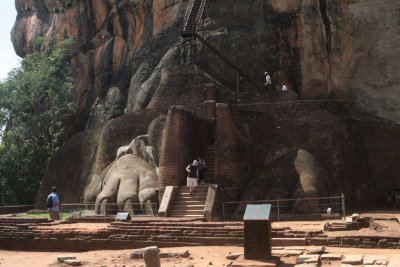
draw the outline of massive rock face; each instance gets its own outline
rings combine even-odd
[[[324,97],[332,94],[372,114],[397,121],[399,117],[400,80],[399,16],[400,3],[396,0],[350,0],[346,1],[334,0],[244,0],[238,1],[208,0],[202,35],[233,60],[261,86],[264,71],[271,72],[275,88],[285,80],[289,88],[304,98]],[[17,53],[21,56],[36,50],[54,46],[56,42],[73,36],[77,41],[76,53],[72,61],[78,89],[77,101],[81,115],[81,129],[120,115],[147,107],[161,79],[160,68],[177,64],[179,52],[179,32],[184,11],[188,1],[180,0],[145,1],[127,0],[119,1],[107,0],[74,1],[64,0],[16,0],[18,15],[11,35]],[[197,64],[230,88],[234,88],[234,72],[206,48],[199,45]],[[35,41],[42,36],[46,36],[46,41],[41,45]]]
[[[45,174],[37,200],[39,206],[50,187],[63,181],[65,192],[61,194],[65,202],[78,202],[82,200],[86,186],[93,180],[93,190],[98,192],[119,148],[139,136],[149,134],[149,142],[159,155],[169,141],[163,139],[164,127],[175,130],[169,119],[165,122],[168,106],[179,104],[188,105],[185,122],[199,121],[196,126],[208,132],[206,146],[214,140],[228,161],[216,162],[216,182],[224,184],[227,179],[244,193],[241,198],[245,200],[280,197],[296,197],[326,190],[327,194],[345,193],[351,202],[360,206],[376,186],[380,195],[387,191],[379,180],[384,180],[391,188],[400,186],[396,178],[399,169],[393,164],[400,148],[394,138],[400,129],[384,119],[400,122],[400,47],[399,14],[400,4],[399,0],[239,0],[208,0],[201,35],[245,72],[258,87],[262,87],[265,70],[272,74],[272,89],[279,90],[281,82],[285,81],[291,91],[287,100],[297,97],[304,100],[327,98],[336,98],[371,115],[376,115],[382,119],[360,113],[344,111],[342,104],[303,107],[296,104],[259,112],[242,107],[231,110],[229,105],[221,106],[216,121],[203,120],[204,87],[211,82],[219,88],[219,102],[229,103],[236,99],[229,89],[235,89],[235,72],[208,48],[197,42],[196,66],[180,67],[180,31],[187,0],[16,0],[18,15],[12,33],[12,40],[18,55],[23,56],[34,51],[53,47],[58,42],[71,37],[77,41],[72,60],[72,69],[78,89],[76,99],[79,109],[75,131],[86,130],[72,137],[52,159]],[[265,91],[258,91],[246,81],[240,80],[242,102],[265,102],[274,98],[268,98]],[[192,150],[183,155],[181,161],[189,162],[194,154],[201,152]],[[127,165],[142,161],[127,155]],[[371,203],[379,202],[383,197],[377,195],[369,199]],[[194,136],[193,129],[182,129]],[[158,178],[163,187],[168,181]],[[159,159],[161,164],[173,159]],[[160,166],[161,173],[166,173],[165,166]],[[322,188],[319,183],[323,180],[327,182]],[[154,172],[149,170],[152,182]],[[121,181],[116,175],[112,180]],[[390,138],[382,139],[388,133]],[[245,157],[252,160],[241,161]]]
[[[73,38],[77,40],[76,53],[72,60],[73,73],[78,87],[77,102],[80,108],[81,122],[81,128],[93,126],[108,119],[117,117],[127,112],[135,111],[146,107],[150,100],[160,79],[160,69],[165,65],[169,65],[175,54],[170,52],[179,40],[179,23],[182,16],[183,6],[180,1],[175,4],[166,6],[164,1],[118,1],[102,0],[80,1],[64,1],[44,0],[34,1],[16,0],[18,15],[12,33],[12,38],[17,54],[21,56],[36,50],[54,46],[58,42],[66,38]],[[43,36],[47,37],[42,45],[37,44],[36,40]]]

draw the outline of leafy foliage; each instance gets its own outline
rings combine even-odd
[[[32,204],[33,202],[46,166],[51,156],[59,147],[63,137],[65,121],[74,113],[73,95],[74,87],[70,73],[69,63],[70,59],[69,47],[74,43],[70,39],[61,43],[52,51],[34,52],[23,59],[19,67],[10,72],[6,80],[0,83],[0,125],[4,125],[1,131],[2,143],[0,147],[0,205],[9,204]]]

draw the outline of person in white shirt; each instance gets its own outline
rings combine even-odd
[[[286,85],[284,84],[286,83],[282,83],[282,91],[288,91],[288,89]]]
[[[270,75],[269,76],[268,72],[263,73],[267,76],[266,77],[265,80],[266,78],[266,83],[264,84],[265,86],[273,84],[272,83],[272,81]]]

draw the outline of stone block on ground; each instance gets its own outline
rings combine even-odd
[[[366,255],[363,260],[364,265],[387,265],[388,261],[388,257],[387,256],[375,255]]]
[[[341,264],[341,267],[355,267],[353,265],[349,264]]]
[[[148,248],[142,248],[140,249],[135,250],[131,253],[130,258],[133,259],[143,259],[143,255],[145,251]],[[161,251],[159,250],[158,250],[159,252]]]
[[[324,246],[314,249],[311,250],[306,253],[307,254],[323,254],[325,252],[326,248]]]
[[[277,267],[279,263],[280,259],[279,257],[272,257],[268,259],[258,260],[246,260],[244,257],[244,255],[242,255],[236,260],[235,260],[231,266],[234,267]]]
[[[345,255],[343,259],[342,260],[342,264],[360,265],[363,263],[363,255],[359,254],[355,254],[357,255]]]
[[[57,257],[57,261],[62,263],[66,260],[72,260],[76,259],[76,256],[70,255],[60,255]]]
[[[70,260],[64,260],[64,263],[70,266],[81,266],[82,264],[80,260],[72,259]]]
[[[299,256],[303,254],[303,251],[299,250],[286,249],[284,250],[271,250],[272,256]]]
[[[320,259],[320,255],[316,254],[317,255],[310,254],[312,255],[303,255],[299,256],[296,260],[296,264],[313,263],[318,263]]]
[[[293,266],[295,267],[318,267],[318,264],[312,263],[304,263],[302,264],[297,264]]]
[[[159,255],[159,251],[157,247],[155,246],[150,246],[152,247],[148,247],[144,250],[143,257],[145,262],[145,266],[148,267],[161,267]]]
[[[325,255],[321,255],[320,259],[323,260],[327,260],[331,261],[342,260],[342,255],[340,254],[323,254]]]
[[[186,252],[175,252],[177,253],[163,252],[159,253],[159,257],[162,258],[170,258],[174,257],[185,258],[189,257],[190,254],[188,250],[184,251]]]
[[[134,251],[133,251],[130,256],[131,259],[143,259],[143,254],[145,249],[139,249]]]
[[[395,255],[397,256],[392,256],[389,261],[389,265],[388,263],[387,267],[396,267],[400,266],[400,255]]]
[[[227,254],[226,259],[231,260],[235,260],[239,258],[239,257],[243,255],[243,253],[233,253],[228,255]]]

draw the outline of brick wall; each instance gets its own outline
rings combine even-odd
[[[0,206],[0,214],[7,214],[16,213],[25,212],[29,210],[34,209],[34,206],[32,205],[24,205],[20,206]]]
[[[244,188],[248,182],[248,179],[252,171],[249,160],[251,162],[250,152],[251,140],[243,134],[245,131],[241,128],[242,120],[239,115],[232,111],[228,104],[217,104],[216,128],[215,165],[214,178],[216,183],[224,186],[228,188]]]
[[[206,145],[213,144],[213,132],[214,130],[212,121],[198,117],[184,106],[174,106],[169,109],[165,128],[160,159],[159,178],[159,186],[164,187],[168,185],[185,185],[187,175],[185,169],[194,159],[201,155]]]

